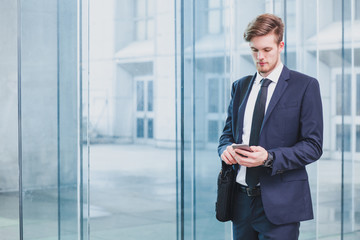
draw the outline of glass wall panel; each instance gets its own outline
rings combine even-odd
[[[285,21],[285,50],[281,59],[290,68],[317,78],[320,84],[324,118],[324,153],[320,160],[308,166],[315,219],[301,223],[300,239],[354,240],[360,237],[360,81],[360,25],[360,0],[256,0],[252,1],[220,0],[197,1],[193,0],[109,0],[105,1],[89,0],[22,0],[18,1],[0,1],[1,69],[0,108],[2,112],[0,131],[2,138],[0,152],[0,239],[66,239],[231,239],[231,223],[220,223],[215,218],[216,180],[220,165],[217,149],[217,143],[224,125],[232,81],[255,72],[248,45],[243,39],[243,32],[250,20],[264,12],[276,13]]]
[[[19,80],[21,101],[19,102],[20,114],[20,168],[21,180],[20,184],[22,196],[20,204],[22,223],[20,227],[20,232],[23,239],[73,239],[81,237],[83,210],[82,193],[86,192],[81,183],[82,172],[80,167],[83,163],[87,166],[86,161],[82,162],[82,151],[80,147],[81,137],[81,117],[82,113],[81,100],[81,84],[78,71],[78,35],[78,1],[49,1],[20,1],[20,50],[19,63],[21,67]]]
[[[0,53],[0,107],[1,114],[0,123],[0,178],[0,239],[4,236],[10,240],[18,240],[20,236],[19,231],[19,179],[18,152],[18,139],[17,120],[18,116],[17,99],[17,72],[18,68],[17,61],[17,1],[0,1]]]
[[[37,4],[33,1],[21,1],[21,63],[21,100],[20,104],[21,120],[21,160],[22,197],[21,201],[23,224],[22,229],[24,237],[28,239],[39,239],[47,237],[54,237],[58,235],[58,173],[58,88],[57,23],[57,1],[41,1]]]
[[[355,52],[360,50],[360,37],[356,33],[359,26],[359,21],[356,17],[356,0],[344,0],[342,8],[343,13],[342,26],[343,30],[342,55],[342,66],[343,84],[342,88],[343,94],[347,94],[348,98],[344,96],[342,100],[343,104],[343,150],[344,152],[342,157],[343,165],[342,192],[342,208],[341,215],[343,239],[355,239],[360,237],[359,219],[355,219],[358,214],[359,216],[359,208],[357,207],[360,203],[359,195],[360,191],[360,182],[358,177],[357,177],[359,169],[359,156],[356,151],[356,129],[358,120],[355,106],[358,92],[356,90],[357,75],[360,69],[360,65],[356,59]],[[350,104],[350,111],[345,112],[346,108]],[[350,144],[350,149],[345,147]]]
[[[86,153],[87,143],[83,133],[87,123],[84,121],[83,114],[86,118],[86,109],[82,96],[86,97],[86,91],[83,95],[82,89],[83,85],[86,86],[86,77],[83,81],[79,66],[86,68],[86,61],[79,63],[83,60],[81,55],[79,39],[80,34],[84,34],[78,26],[82,25],[80,10],[82,3],[72,0],[62,1],[57,1],[57,51],[58,49],[57,58],[57,79],[57,107],[58,111],[57,115],[58,153],[58,229],[59,239],[64,240],[78,238],[82,239],[86,226],[83,221],[87,217],[85,209],[87,188],[83,181],[84,171],[86,171],[88,161]]]
[[[90,239],[115,239],[177,239],[176,198],[176,147],[175,90],[174,25],[174,1],[150,0],[128,0],[120,1],[112,0],[104,1],[90,0],[89,5],[89,80],[90,84],[89,101],[90,112],[89,119],[90,157],[90,208],[91,226]]]
[[[186,219],[189,223],[185,231],[185,239],[230,239],[230,223],[224,224],[217,221],[215,217],[216,182],[221,163],[217,153],[217,144],[223,125],[229,100],[229,95],[224,93],[229,87],[229,70],[228,63],[229,55],[227,41],[229,30],[230,15],[223,14],[229,9],[229,1],[185,1],[184,14],[185,21],[184,36],[185,63],[184,78],[184,104],[185,112],[184,116],[185,146],[185,194],[185,209],[191,209],[192,213]]]

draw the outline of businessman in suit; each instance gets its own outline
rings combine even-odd
[[[257,71],[252,78],[245,77],[234,82],[232,87],[231,100],[224,129],[219,141],[218,151],[222,161],[238,170],[233,204],[233,234],[234,240],[253,240],[257,239],[288,240],[298,239],[299,233],[300,221],[308,220],[313,218],[313,212],[308,177],[305,166],[319,159],[322,154],[323,126],[322,106],[319,85],[316,79],[301,73],[290,70],[281,62],[280,54],[284,48],[283,35],[284,26],[281,18],[271,14],[262,14],[250,22],[244,34],[244,38],[249,44]],[[251,151],[235,149],[231,146],[235,143],[249,144]],[[241,91],[246,92],[241,102]]]

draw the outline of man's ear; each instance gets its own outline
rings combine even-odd
[[[282,41],[279,43],[279,47],[281,50],[281,52],[284,48],[284,41]]]

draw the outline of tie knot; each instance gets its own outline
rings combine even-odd
[[[269,79],[266,78],[262,79],[261,83],[262,81],[262,85],[260,86],[264,87],[268,87],[272,81]]]

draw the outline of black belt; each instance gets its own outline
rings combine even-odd
[[[252,197],[260,196],[261,195],[261,191],[260,187],[251,188],[238,184],[236,184],[239,191],[247,194],[247,196]]]

